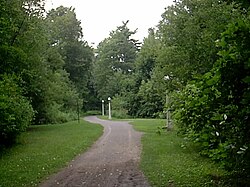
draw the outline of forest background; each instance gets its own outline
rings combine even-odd
[[[100,110],[101,100],[112,97],[113,115],[117,117],[164,118],[167,109],[171,110],[173,120],[180,133],[200,146],[201,154],[205,155],[218,162],[235,176],[249,178],[250,168],[250,124],[249,120],[250,80],[250,28],[249,1],[219,0],[177,0],[162,13],[162,18],[156,28],[149,28],[148,35],[141,44],[133,36],[137,31],[131,31],[128,27],[129,21],[124,21],[116,28],[94,49],[85,41],[80,22],[76,17],[74,8],[61,6],[46,13],[43,0],[1,0],[0,5],[0,116],[0,141],[1,147],[13,144],[20,133],[24,131],[32,124],[49,124],[66,122],[77,118],[77,113],[92,110]]]

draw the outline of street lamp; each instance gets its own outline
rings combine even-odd
[[[104,100],[102,100],[102,116],[104,116]]]
[[[171,128],[171,116],[170,111],[168,106],[170,101],[169,99],[168,92],[168,91],[166,91],[166,105],[167,109],[166,114],[166,126],[169,131]]]
[[[108,97],[109,105],[109,119],[111,119],[111,99],[112,98]]]
[[[170,108],[169,107],[170,99],[168,95],[169,91],[168,93],[168,90],[166,90],[166,105],[167,109],[166,114],[166,126],[168,130],[171,130],[172,129],[171,118]],[[163,78],[166,82],[167,80],[169,85],[170,78],[170,77],[171,76],[167,75]]]
[[[77,113],[78,119],[78,123],[80,123],[80,115],[79,104],[79,100],[77,98]]]

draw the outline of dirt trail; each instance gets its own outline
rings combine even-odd
[[[141,171],[137,168],[139,163],[141,150],[140,146],[141,132],[136,132],[128,122],[121,122],[102,120],[92,116],[90,117],[86,117],[85,120],[94,123],[100,124],[104,126],[104,135],[93,145],[89,151],[79,156],[69,164],[69,166],[40,185],[42,187],[62,186],[65,187],[80,187],[78,186],[95,187],[149,187],[149,185]]]

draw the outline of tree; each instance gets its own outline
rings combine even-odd
[[[249,66],[250,48],[249,39],[250,25],[249,20],[244,18],[228,25],[227,30],[221,34],[221,39],[217,41],[217,45],[220,49],[219,54],[220,57],[209,72],[189,83],[183,91],[179,95],[179,99],[176,104],[177,109],[175,113],[175,117],[181,129],[193,140],[200,143],[202,147],[202,153],[219,162],[234,175],[244,180],[238,180],[240,186],[247,182],[244,178],[249,178],[249,174],[250,166],[248,161],[250,156],[250,150],[249,152],[250,142],[249,136],[250,130],[249,111],[249,94],[250,86],[249,75],[250,71]]]
[[[64,66],[65,70],[69,73],[69,78],[74,84],[84,103],[86,103],[87,98],[91,95],[88,89],[88,85],[90,85],[91,73],[90,71],[92,67],[93,57],[93,49],[88,45],[86,41],[83,41],[83,35],[81,25],[80,27],[81,22],[77,20],[75,12],[72,7],[69,8],[61,6],[56,9],[52,9],[48,14],[46,19],[50,33],[51,46],[55,47],[63,58],[65,62]],[[83,107],[87,106],[80,106]]]
[[[159,113],[162,111],[163,111],[162,99],[160,95],[159,95],[156,90],[157,88],[156,84],[155,86],[152,81],[147,81],[149,82],[142,81],[142,83],[140,87],[140,89],[137,95],[140,104],[139,105],[136,116],[143,117],[148,117],[152,118],[159,117]]]
[[[160,105],[156,110],[164,108],[166,93],[180,91],[184,88],[188,81],[193,79],[194,76],[199,76],[210,70],[217,59],[218,47],[217,49],[214,41],[218,39],[228,23],[241,17],[242,13],[241,9],[235,4],[230,4],[219,2],[216,0],[204,0],[200,1],[192,0],[179,0],[173,5],[166,8],[164,13],[162,15],[162,19],[159,24],[154,39],[151,37],[151,47],[148,47],[149,39],[143,44],[138,59],[139,64],[144,64],[140,67],[138,67],[139,72],[146,71],[142,69],[149,65],[149,67],[145,69],[150,71],[150,78],[148,74],[150,84],[154,85],[155,94],[161,97],[161,103],[158,97],[150,102],[157,103]],[[167,81],[163,78],[167,76],[171,79]],[[156,51],[152,50],[152,48],[158,49]],[[159,111],[154,111],[154,113],[161,112]],[[154,65],[151,67],[150,63]]]
[[[117,94],[121,93],[122,90],[121,79],[116,79],[114,78],[123,74],[129,77],[134,70],[134,63],[137,53],[139,49],[139,45],[137,41],[131,38],[136,31],[132,32],[127,28],[128,21],[123,23],[123,25],[116,28],[116,30],[111,32],[109,37],[105,39],[98,45],[96,61],[94,65],[94,84],[98,94],[99,99],[111,97]]]
[[[144,39],[143,44],[137,56],[135,64],[135,73],[138,79],[139,84],[142,80],[146,81],[150,79],[152,74],[153,68],[155,67],[156,61],[158,54],[159,49],[160,51],[160,42],[158,38],[156,37],[155,30],[151,28],[148,32],[148,37]]]
[[[133,73],[133,77],[130,82],[133,82],[133,88],[130,88],[129,93],[130,94],[126,93],[128,114],[132,116],[149,117],[156,117],[158,112],[162,109],[161,105],[157,105],[159,104],[157,99],[158,97],[155,92],[156,91],[155,86],[152,85],[151,78],[153,70],[156,64],[156,60],[158,56],[158,52],[160,48],[160,41],[157,37],[154,29],[148,29],[148,37],[144,38],[144,40],[140,50],[137,55],[135,62],[135,69]],[[150,96],[152,93],[152,97]],[[155,96],[155,100],[153,99]]]
[[[41,1],[8,1],[4,0],[0,2],[0,12],[1,16],[0,23],[1,30],[0,49],[0,99],[0,111],[1,115],[0,126],[0,145],[12,144],[20,133],[26,130],[33,120],[34,110],[31,104],[31,98],[25,96],[29,91],[25,85],[25,76],[27,73],[32,74],[32,69],[30,68],[32,60],[36,56],[37,52],[36,50],[42,46],[43,42],[34,46],[34,38],[36,34],[35,24],[41,20],[39,16],[43,11]],[[27,37],[29,35],[29,40],[24,41]]]
[[[205,73],[212,68],[213,65],[217,58],[217,54],[218,50],[215,45],[214,41],[218,39],[226,26],[231,20],[235,20],[241,17],[241,12],[236,5],[232,4],[228,5],[225,3],[214,0],[204,0],[200,1],[192,0],[182,0],[170,7],[169,6],[162,15],[162,19],[159,25],[159,30],[158,34],[160,38],[162,46],[157,65],[164,68],[163,70],[166,75],[173,74],[173,76],[185,85],[188,80],[192,79],[193,75],[200,75]]]

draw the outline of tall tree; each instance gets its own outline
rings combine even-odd
[[[0,111],[1,118],[0,119],[0,145],[13,143],[18,135],[30,125],[34,115],[34,111],[31,105],[31,97],[26,97],[29,90],[25,83],[26,83],[26,71],[34,75],[33,69],[31,68],[34,56],[36,57],[39,48],[40,50],[44,40],[41,40],[41,44],[35,43],[34,37],[35,37],[39,34],[36,23],[40,22],[43,9],[40,3],[41,1],[10,1],[4,0],[0,2],[0,25],[1,29],[0,48]],[[29,40],[25,40],[29,34]]]
[[[182,0],[170,7],[169,6],[162,15],[162,19],[159,25],[159,35],[163,45],[161,54],[158,60],[158,65],[164,67],[165,74],[170,74],[172,73],[175,78],[185,82],[191,79],[193,75],[202,74],[210,70],[217,58],[217,54],[218,50],[215,45],[214,41],[220,37],[220,33],[223,32],[226,26],[231,20],[235,20],[241,17],[241,13],[237,7],[233,4],[228,5],[225,3],[214,0],[204,0],[200,1],[192,0]]]
[[[121,84],[121,79],[116,78],[121,74],[125,74],[128,76],[130,76],[134,70],[134,64],[138,50],[139,50],[139,42],[131,37],[137,32],[135,31],[130,31],[128,27],[127,28],[128,21],[123,23],[123,25],[116,28],[116,30],[111,32],[109,37],[105,39],[98,45],[96,61],[94,66],[95,86],[98,93],[98,98],[106,98],[110,96],[113,96],[120,93],[123,86]]]
[[[249,134],[250,130],[249,122],[250,81],[249,77],[250,71],[249,65],[250,49],[249,36],[250,24],[249,19],[244,18],[228,25],[227,30],[222,33],[221,39],[217,41],[217,45],[220,49],[219,54],[220,58],[216,62],[211,70],[207,73],[188,84],[183,92],[179,93],[175,103],[177,108],[175,116],[179,126],[188,137],[202,146],[202,153],[221,163],[228,170],[234,175],[236,174],[238,179],[238,186],[248,186],[244,178],[249,178],[250,165],[248,161],[250,157],[250,152],[249,148],[250,144]]]
[[[160,112],[156,110],[162,109],[165,104],[166,91],[179,91],[184,88],[187,82],[195,76],[199,76],[210,70],[218,57],[218,49],[216,46],[215,42],[224,30],[228,23],[241,17],[242,10],[235,4],[229,4],[215,0],[203,0],[199,1],[193,0],[178,0],[174,5],[167,7],[162,15],[162,19],[159,24],[157,33],[155,34],[158,39],[159,45],[155,60],[155,64],[151,72],[149,85],[154,85],[154,89],[158,96],[162,98],[160,103],[158,97],[154,97],[157,99],[150,102],[155,103],[157,102],[159,106],[155,109],[154,113]],[[152,53],[149,52],[144,54],[142,58],[147,58],[147,55]],[[142,50],[144,47],[145,43],[142,47]]]
[[[86,101],[89,96],[90,92],[88,86],[90,81],[91,73],[90,71],[92,66],[93,56],[93,49],[88,45],[86,41],[83,40],[83,35],[81,25],[81,21],[77,20],[75,12],[72,7],[69,8],[61,6],[51,10],[48,14],[46,19],[48,24],[48,27],[50,32],[51,46],[55,47],[63,58],[65,62],[64,66],[65,70],[69,73],[70,80],[74,83],[80,95],[84,102]]]
[[[137,55],[135,63],[135,68],[133,76],[134,76],[134,85],[133,83],[134,88],[130,89],[129,97],[127,97],[127,106],[128,114],[133,116],[148,117],[157,117],[156,113],[162,110],[162,104],[159,104],[159,96],[155,89],[156,87],[149,81],[152,77],[152,73],[155,66],[158,55],[160,48],[160,40],[157,38],[155,30],[151,27],[148,31],[148,36],[144,40],[140,50]]]
[[[160,41],[157,37],[155,31],[155,29],[151,28],[148,31],[148,36],[144,39],[143,44],[137,56],[135,64],[135,73],[138,78],[138,80],[136,80],[140,83],[142,80],[146,81],[150,79],[152,74],[153,69],[156,63],[157,56],[160,49]]]

